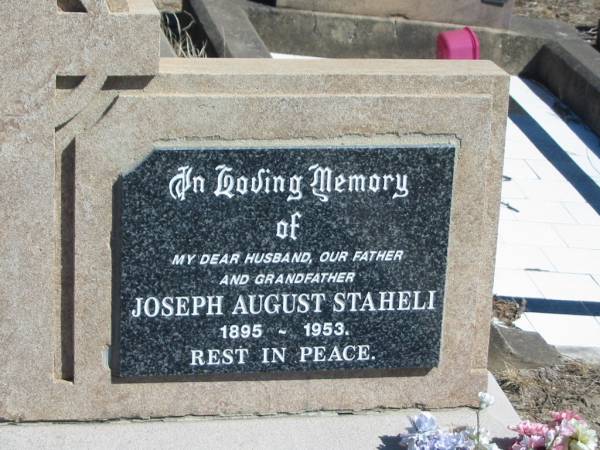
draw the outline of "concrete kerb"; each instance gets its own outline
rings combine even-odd
[[[541,50],[524,70],[523,74],[540,82],[554,93],[559,99],[565,103],[598,134],[600,134],[600,53],[581,39],[566,39],[562,40],[552,40],[546,43]]]
[[[270,58],[271,54],[249,20],[247,15],[238,0],[189,0],[189,4],[200,22],[218,56],[232,58]]]

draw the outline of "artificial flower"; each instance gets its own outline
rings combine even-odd
[[[418,433],[424,433],[434,431],[438,428],[437,420],[431,413],[427,412],[421,412],[420,414],[411,418],[412,423]]]
[[[585,421],[572,419],[568,422],[574,427],[574,431],[569,442],[569,450],[595,450],[597,447],[598,441],[596,432],[588,426]]]
[[[491,394],[484,392],[479,392],[479,408],[483,410],[494,404],[495,400],[495,399]]]
[[[523,421],[515,426],[509,428],[514,431],[515,431],[521,435],[528,436],[545,436],[549,430],[548,425],[540,423],[533,422],[527,421]]]
[[[565,410],[563,411],[555,411],[551,412],[552,419],[554,424],[557,425],[561,423],[564,420],[568,421],[572,419],[575,419],[580,421],[584,418],[572,410]]]
[[[552,420],[546,424],[524,421],[513,427],[508,427],[519,433],[519,437],[512,446],[512,450],[530,450],[534,449],[545,450],[596,450],[598,445],[598,438],[596,433],[581,416],[573,411],[552,412]]]

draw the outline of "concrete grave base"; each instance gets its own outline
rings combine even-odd
[[[418,404],[431,408],[474,406],[486,383],[489,328],[483,325],[491,315],[491,294],[507,105],[508,76],[488,61],[426,61],[326,60],[311,61],[239,60],[184,60],[163,58],[159,73],[141,89],[132,88],[132,80],[111,80],[88,106],[56,134],[56,157],[62,170],[56,193],[63,196],[56,215],[62,226],[59,254],[63,257],[62,269],[55,275],[63,281],[56,302],[41,282],[26,309],[18,296],[3,309],[9,319],[1,327],[7,337],[0,355],[6,364],[0,378],[0,417],[8,421],[79,420],[196,415],[226,415],[413,407]],[[440,363],[426,373],[410,370],[382,370],[356,371],[342,378],[332,373],[276,376],[258,375],[234,379],[199,379],[195,382],[125,383],[115,379],[107,362],[111,344],[113,188],[120,174],[139,164],[158,145],[181,145],[201,141],[229,146],[239,142],[290,142],[348,144],[358,141],[383,143],[387,140],[417,144],[433,140],[458,143],[453,192]],[[34,237],[23,245],[55,250],[52,239]],[[14,205],[21,216],[34,217],[27,204]],[[31,268],[23,263],[18,275],[30,274]],[[14,279],[3,280],[15,293]],[[5,189],[10,198],[15,190],[14,183]],[[36,225],[30,220],[19,232]],[[51,186],[55,180],[49,177],[44,183]],[[19,163],[29,167],[27,158]]]
[[[204,419],[196,417],[147,421],[123,421],[99,423],[41,424],[0,425],[0,441],[4,449],[40,448],[51,449],[75,448],[84,449],[111,449],[134,448],[158,449],[207,448],[215,449],[325,449],[398,449],[399,435],[410,427],[409,417],[416,415],[419,411],[415,409],[404,410],[384,410],[368,411],[354,414],[332,413],[317,413],[302,415],[257,417],[243,417],[224,419]],[[482,426],[488,430],[501,448],[506,448],[515,434],[506,427],[518,423],[519,417],[491,374],[488,377],[488,390],[497,400],[491,407],[481,413]],[[467,407],[432,411],[443,428],[476,425],[476,411]]]
[[[0,165],[7,169],[0,179],[2,238],[0,245],[0,333],[2,370],[0,374],[0,420],[12,422],[37,421],[71,421],[184,416],[229,416],[416,407],[439,408],[476,406],[478,392],[486,388],[491,297],[508,94],[508,76],[488,61],[430,61],[342,60],[297,61],[159,58],[160,17],[152,0],[80,0],[86,12],[58,10],[55,0],[21,1],[0,2],[0,13],[12,26],[0,56],[5,69],[0,77],[2,96]],[[349,373],[259,374],[229,378],[202,377],[192,380],[125,382],[114,373],[115,322],[113,318],[117,257],[113,251],[113,230],[119,215],[113,197],[120,175],[136,166],[158,146],[184,146],[194,141],[226,146],[248,141],[268,146],[275,142],[320,143],[347,146],[358,140],[366,143],[392,141],[415,146],[434,141],[456,145],[439,364],[424,370],[370,368]]]

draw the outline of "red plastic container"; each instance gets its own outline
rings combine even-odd
[[[476,33],[467,26],[463,29],[443,32],[438,35],[437,42],[437,59],[469,60],[480,59],[480,42]]]

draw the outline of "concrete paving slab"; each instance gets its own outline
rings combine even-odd
[[[518,297],[543,298],[541,292],[529,277],[527,272],[523,270],[513,270],[498,268],[495,271],[494,286],[493,293],[501,296]]]
[[[499,235],[502,241],[507,244],[518,245],[533,245],[543,247],[567,247],[564,243],[553,229],[550,224],[544,223],[532,222],[508,221],[500,224]],[[513,202],[508,202],[512,206]]]
[[[547,201],[524,199],[510,199],[510,204],[515,210],[515,220],[523,222],[533,222],[553,224],[576,224],[576,222],[560,202],[552,201]],[[503,200],[504,198],[504,189],[503,191]]]
[[[496,262],[497,269],[502,268],[504,269],[519,270],[533,269],[538,270],[546,270],[550,271],[555,269],[542,250],[535,246],[517,245],[511,245],[505,244],[498,247]]]
[[[514,110],[508,118],[504,174],[515,177],[503,183],[502,200],[494,293],[501,297],[527,298],[527,312],[562,314],[561,328],[567,331],[566,335],[556,335],[553,328],[545,326],[546,320],[522,321],[524,329],[534,328],[549,342],[559,345],[581,345],[571,338],[575,335],[600,350],[600,340],[594,344],[595,326],[582,335],[578,327],[578,315],[595,315],[600,297],[599,283],[594,279],[595,267],[600,265],[599,233],[600,227],[600,216],[595,209],[597,183],[594,178],[600,171],[596,171],[600,149],[598,136],[558,99],[540,85],[530,80],[512,77],[510,95],[532,119],[538,128],[524,126],[515,121]],[[523,169],[525,163],[539,179],[531,178],[529,172]],[[526,198],[520,199],[515,196],[515,185]],[[579,178],[575,174],[588,181],[583,188]],[[547,138],[541,138],[540,133],[547,133]],[[552,145],[554,153],[547,150]],[[586,324],[594,324],[585,319]]]
[[[600,346],[600,326],[593,316],[534,313],[527,312],[526,314],[528,319],[535,329],[544,339],[548,344],[556,346],[559,350],[563,347],[596,348],[597,351]]]
[[[589,204],[584,204],[568,202],[564,202],[563,205],[577,222],[578,223],[584,225],[593,225],[600,226],[600,216],[595,211]]]
[[[515,180],[523,179],[521,180],[535,180],[539,178],[527,161],[523,159],[507,159],[504,165],[503,174]]]
[[[527,274],[542,293],[544,298],[554,300],[600,302],[600,286],[598,286],[589,274],[581,273],[545,272],[539,272],[531,271]],[[561,270],[560,260],[554,258],[555,254],[550,252],[555,249],[545,249],[546,254],[548,255],[552,263]]]
[[[600,250],[600,226],[568,225],[556,225],[554,228],[567,245],[572,248],[588,249],[593,250]],[[600,258],[600,251],[597,256]]]
[[[600,267],[600,250],[580,248],[544,248],[542,249],[559,272],[577,274],[588,274],[592,273]],[[600,300],[600,292],[591,284],[592,289],[597,295],[591,300]]]

